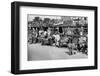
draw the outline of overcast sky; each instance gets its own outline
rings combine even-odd
[[[42,19],[46,18],[55,19],[61,19],[61,16],[50,16],[46,15],[48,16],[44,15],[39,15],[29,14],[28,17],[28,21],[32,21],[35,17],[40,17]]]
[[[62,16],[58,16],[50,15],[43,15],[33,14],[29,14],[27,15],[28,17],[28,21],[34,21],[32,20],[36,17],[40,17],[43,21],[44,18],[57,19],[61,19],[62,17]],[[64,17],[63,18],[67,19],[74,18],[79,18],[80,17],[81,19],[81,16],[63,16]]]

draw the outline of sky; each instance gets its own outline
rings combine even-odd
[[[46,18],[55,19],[61,19],[61,16],[54,16],[50,15],[52,16],[48,15],[40,15],[32,14],[28,14],[28,21],[32,21],[35,17],[40,17],[42,19]]]
[[[32,20],[36,17],[40,17],[43,21],[44,18],[57,19],[61,19],[62,17],[62,16],[49,15],[45,15],[33,14],[28,14],[27,17],[28,17],[28,21],[34,21]],[[77,16],[63,16],[63,18],[65,17],[65,19],[76,18],[82,17],[80,15],[79,17]]]

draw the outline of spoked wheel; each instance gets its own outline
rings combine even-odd
[[[33,43],[32,39],[30,39],[28,40],[29,44],[32,44]]]
[[[44,45],[44,41],[42,39],[41,44],[42,45]]]

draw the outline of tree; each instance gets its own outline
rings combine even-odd
[[[36,17],[32,20],[35,22],[37,22],[41,20],[41,18],[40,17]]]
[[[43,22],[47,24],[50,22],[50,18],[44,18],[44,21]]]
[[[38,26],[38,27],[42,25],[42,19],[39,17],[35,17],[33,20],[33,26]]]
[[[67,25],[72,25],[73,21],[72,23],[72,20],[69,20],[62,22]]]

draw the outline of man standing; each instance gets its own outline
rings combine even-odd
[[[60,37],[59,33],[55,33],[57,34],[53,35],[55,38],[55,45],[58,46],[59,46]]]

